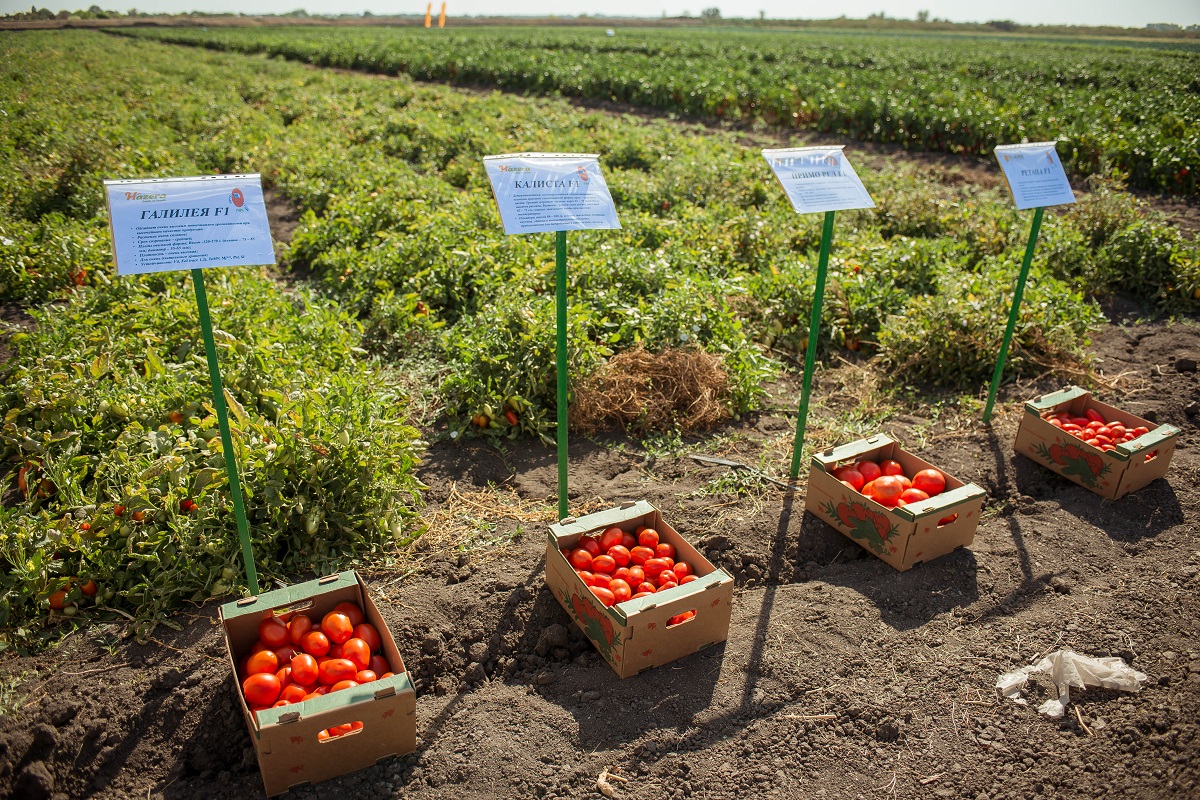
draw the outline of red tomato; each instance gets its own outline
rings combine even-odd
[[[624,579],[632,586],[636,586],[645,580],[645,573],[643,568],[637,565],[628,567],[629,577]]]
[[[615,596],[609,589],[593,586],[591,590],[604,606],[612,606],[615,602]]]
[[[906,503],[914,503],[929,499],[929,495],[920,489],[910,488],[904,490],[900,496],[900,499]]]
[[[648,581],[640,583],[636,588],[636,595],[651,594],[657,591],[658,586]]]
[[[587,585],[592,585],[595,580],[595,576],[592,572],[585,570],[581,571],[576,571],[582,581]]]
[[[287,644],[273,651],[275,654],[280,664],[288,663],[300,650],[290,644]]]
[[[630,552],[623,546],[619,544],[608,549],[607,555],[612,558],[618,567],[623,567],[629,564],[631,559]]]
[[[904,490],[901,483],[895,476],[887,475],[882,475],[873,481],[873,498],[882,505],[889,507],[895,506]]]
[[[291,676],[291,670],[290,666],[285,666],[277,671],[276,676],[280,683],[281,689],[286,688],[294,683],[294,682]]]
[[[250,705],[269,706],[277,701],[282,690],[278,678],[272,673],[257,673],[249,676],[242,684],[245,698]]]
[[[632,589],[626,581],[619,579],[615,579],[611,583],[609,588],[613,595],[616,603],[620,603],[631,598],[632,594]]]
[[[353,636],[353,626],[350,619],[346,614],[336,611],[332,611],[322,619],[321,629],[332,643],[343,643]]]
[[[369,669],[361,670],[356,674],[355,681],[360,684],[376,681],[377,677],[376,673]]]
[[[678,580],[679,580],[693,573],[692,567],[687,562],[676,562],[673,567],[672,570]]]
[[[689,574],[681,578],[679,582],[681,586],[693,581],[697,580],[697,576],[693,574]]]
[[[296,615],[288,624],[289,638],[292,644],[296,646],[300,646],[304,635],[311,630],[313,626],[311,618],[305,615]]]
[[[331,659],[319,665],[318,674],[318,680],[321,684],[332,686],[340,681],[352,679],[360,669],[353,662],[347,659]]]
[[[958,513],[945,517],[939,520],[938,527],[949,524],[953,522],[958,518]]]
[[[1049,424],[1050,424],[1056,427],[1062,428],[1063,422],[1057,418],[1052,418],[1048,419]]]
[[[651,528],[644,527],[639,529],[637,537],[639,545],[645,547],[653,549],[659,542],[659,535],[657,531]]]
[[[593,558],[591,566],[592,570],[597,573],[611,574],[616,569],[617,563],[613,557],[605,554]]]
[[[354,627],[353,634],[353,638],[361,639],[366,642],[372,653],[378,652],[382,644],[382,640],[380,635],[375,627],[369,623],[362,623]]]
[[[864,480],[869,483],[882,475],[882,471],[878,464],[873,461],[867,460],[863,460],[858,462],[854,465],[855,469],[863,476]]]
[[[587,549],[581,547],[571,551],[570,562],[575,569],[580,570],[589,570],[591,567],[593,556]]]
[[[612,574],[612,578],[623,580],[631,585],[635,585],[641,581],[633,582],[630,581],[631,575],[630,568],[621,566],[617,568]]]
[[[621,545],[627,549],[631,550],[638,545],[637,538],[632,534],[624,532]]]
[[[252,675],[262,673],[268,673],[275,674],[279,669],[279,664],[278,659],[273,651],[266,650],[252,654],[247,661],[246,670],[247,675]]]
[[[593,557],[600,554],[603,550],[599,542],[596,538],[589,536],[584,536],[579,539],[576,546],[585,550]]]
[[[80,589],[83,595],[88,596],[94,596],[98,590],[98,586],[94,580],[89,580],[80,586]],[[88,523],[82,523],[80,527],[81,529],[86,530],[90,529],[90,525],[87,528],[83,527],[88,525]]]
[[[389,666],[387,660],[381,655],[376,655],[371,658],[369,670],[373,672],[378,676],[382,676],[384,673],[389,671]]]
[[[259,641],[255,641],[250,650],[250,654],[254,654],[260,652],[270,649],[263,642]]]
[[[657,545],[655,549],[655,554],[656,558],[667,558],[674,559],[676,554],[674,546],[669,543],[664,542]]]
[[[342,658],[342,644],[336,643],[332,643],[328,652],[326,655],[329,658]]]
[[[331,644],[328,637],[321,631],[317,630],[313,630],[303,636],[301,644],[302,648],[307,654],[318,657],[326,655],[329,651]]]
[[[63,610],[65,606],[67,594],[65,590],[58,590],[50,595],[48,599],[50,608],[54,610]]]
[[[643,566],[647,560],[654,558],[655,554],[653,549],[649,547],[639,545],[630,551],[632,563],[639,566]]]
[[[669,589],[674,588],[679,585],[673,578],[660,585],[658,591],[665,591]]]
[[[624,536],[624,531],[617,527],[610,527],[600,536],[600,544],[602,551],[606,552],[615,546],[621,544]]]
[[[874,481],[868,481],[864,486],[861,492],[864,496],[869,497],[873,497],[874,487]]]
[[[853,491],[858,491],[854,485],[850,482],[845,480],[841,480],[840,483]]]
[[[1084,410],[1084,415],[1091,421],[1096,421],[1102,423],[1106,422],[1104,418],[1096,409],[1088,408]]]
[[[1099,446],[1110,445],[1114,442],[1112,440],[1110,437],[1100,434],[1098,431],[1095,437],[1094,436],[1096,442]]]
[[[350,661],[356,665],[356,672],[368,668],[370,663],[371,649],[367,642],[361,639],[355,638],[351,638],[342,645],[341,657]]]
[[[657,584],[661,588],[671,583],[678,584],[678,577],[671,569],[665,569],[660,572],[656,579]]]
[[[670,567],[665,559],[653,558],[646,561],[643,566],[647,579],[651,581],[656,581],[659,575],[663,570],[670,569]]]
[[[611,583],[612,578],[611,575],[600,573],[593,573],[593,580],[588,586],[608,589]]]
[[[1133,435],[1134,438],[1139,438],[1149,433],[1150,432],[1148,428],[1144,426],[1137,426],[1130,431]]]
[[[378,675],[378,680],[383,680],[394,676],[394,672],[388,671]]]
[[[299,684],[308,687],[316,683],[318,678],[318,663],[314,657],[306,653],[294,656],[290,663],[292,680]]]
[[[839,480],[843,482],[856,491],[861,491],[866,481],[864,476],[856,469],[852,466],[844,466],[834,470],[834,476]]]
[[[899,476],[904,474],[903,468],[896,460],[885,460],[880,465],[881,471],[883,475],[892,476]]]
[[[935,469],[925,469],[920,471],[913,477],[912,484],[913,488],[926,492],[930,497],[938,495],[945,490],[946,482],[945,476],[939,471]]]
[[[1073,423],[1068,422],[1062,425],[1062,431],[1069,433],[1074,433],[1080,431],[1081,427]]]
[[[292,703],[302,702],[308,694],[307,690],[298,684],[295,683],[283,688],[280,695],[280,699]]]
[[[652,592],[647,591],[644,591],[633,594],[631,599],[637,599],[642,597],[651,596]]]
[[[911,480],[907,477],[903,475],[897,475],[893,477],[895,477],[900,481],[902,486],[904,490],[912,489],[912,484]]]
[[[359,685],[357,681],[351,678],[337,682],[331,686],[330,691],[333,692],[355,687]]]
[[[687,611],[673,617],[668,620],[668,627],[677,625],[687,621],[695,617],[696,613],[695,611]]]
[[[359,605],[350,601],[345,601],[337,604],[332,611],[344,614],[350,619],[352,627],[362,624],[366,621],[365,616]]]

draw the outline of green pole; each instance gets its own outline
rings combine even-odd
[[[798,477],[802,453],[816,353],[828,261],[831,245],[835,212],[827,211],[825,217],[810,323],[796,433],[790,476],[793,480]]]
[[[252,595],[258,595],[259,589],[250,540],[248,522],[245,511],[224,397],[224,390],[219,370],[202,270],[192,269],[192,276],[206,352],[215,409],[217,414],[223,450],[239,533],[248,586]]]
[[[567,331],[566,231],[556,231],[556,238],[557,358],[557,438],[558,460],[558,516],[560,520],[568,516],[568,424],[567,420],[568,402]]]
[[[1030,268],[1044,211],[1044,207],[1037,207],[1034,213],[1031,230],[1021,269],[1016,286],[1012,305],[1006,329],[995,368],[983,417],[984,422],[990,422],[1009,347],[1019,314],[1019,308]]]

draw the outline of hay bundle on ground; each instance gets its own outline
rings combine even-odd
[[[570,428],[588,435],[602,429],[618,426],[637,434],[661,431],[675,427],[684,432],[710,427],[728,417],[728,375],[719,356],[693,349],[667,349],[659,353],[651,353],[639,347],[612,357],[578,389],[569,413]]]

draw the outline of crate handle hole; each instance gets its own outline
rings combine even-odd
[[[683,612],[672,617],[668,620],[667,629],[671,629],[688,623],[696,618],[697,611],[694,609],[692,610]]]
[[[1159,450],[1154,450],[1146,455],[1143,463],[1148,463],[1156,459],[1159,454]]]
[[[282,621],[286,622],[293,614],[311,609],[313,605],[313,600],[309,598],[292,605],[281,606],[271,610],[272,615],[279,618],[283,618]]]
[[[318,733],[318,743],[325,744],[342,739],[360,733],[363,729],[363,724],[360,720],[340,725],[333,726]]]
[[[958,514],[956,513],[949,516],[943,518],[938,521],[937,528],[944,527],[953,523],[958,519]]]

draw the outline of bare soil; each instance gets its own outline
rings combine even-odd
[[[737,581],[728,642],[626,680],[618,680],[543,585],[545,525],[501,516],[489,544],[449,553],[430,544],[420,572],[363,571],[417,685],[418,751],[287,796],[444,798],[599,797],[597,777],[606,767],[629,781],[611,780],[617,798],[736,797],[1194,798],[1200,795],[1200,490],[1199,374],[1200,328],[1190,323],[1108,327],[1094,343],[1103,372],[1123,387],[1104,396],[1130,411],[1184,430],[1168,477],[1113,503],[1012,454],[1021,400],[1057,386],[1048,383],[1009,386],[994,425],[938,423],[901,414],[885,427],[923,457],[989,491],[982,522],[972,546],[900,574],[805,511],[803,489],[791,494],[767,483],[740,496],[697,492],[728,468],[694,462],[687,453],[705,453],[755,465],[765,449],[784,472],[794,386],[778,385],[776,408],[731,424],[679,456],[654,456],[626,440],[571,442],[571,496],[581,507],[645,498]],[[45,655],[1,661],[0,798],[256,798],[264,793],[216,622],[216,602],[177,616],[181,631],[160,628],[150,643],[137,644],[116,623],[78,631]],[[555,453],[539,444],[519,441],[503,452],[479,443],[434,445],[422,469],[432,520],[462,493],[494,485],[535,506],[551,506],[556,480]],[[1057,721],[994,696],[995,678],[1057,648],[1121,657],[1151,678],[1137,695],[1095,689],[1072,695],[1078,710]],[[817,409],[835,407],[847,364],[818,374]],[[1033,689],[1034,706],[1054,690],[1045,680]]]

